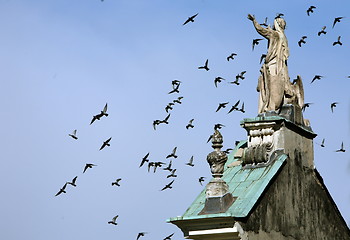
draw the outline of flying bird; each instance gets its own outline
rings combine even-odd
[[[171,160],[166,168],[163,168],[163,170],[167,170],[171,172],[173,169],[171,168],[172,164],[172,160]]]
[[[166,107],[165,106],[165,111],[168,113],[169,110],[173,110],[173,107],[172,106],[176,104],[174,103],[168,103]]]
[[[221,108],[226,108],[226,105],[230,103],[229,102],[225,102],[223,103],[219,103],[219,105],[217,109],[216,110],[217,113]]]
[[[319,80],[325,76],[317,75],[315,75],[311,82],[312,84],[315,80]]]
[[[230,154],[230,151],[234,150],[231,148],[227,148],[224,152],[223,150],[224,153],[229,154]]]
[[[169,92],[167,93],[170,94],[175,93],[179,93],[179,86],[181,85],[177,85],[174,87],[173,85],[173,89]]]
[[[224,78],[220,77],[216,77],[214,81],[215,87],[217,87],[217,83],[219,83],[223,80],[226,80]]]
[[[76,184],[77,176],[73,178],[72,182],[67,182],[67,184],[69,184],[75,187],[76,187]]]
[[[173,88],[174,88],[182,83],[181,82],[181,81],[174,79],[176,80],[172,80],[172,84]]]
[[[102,111],[98,114],[94,116],[93,117],[92,122],[91,120],[90,125],[96,120],[100,120],[103,116],[107,116],[106,117],[108,116],[107,111],[107,103],[106,103]]]
[[[343,17],[336,17],[333,22],[332,28],[334,28],[335,24],[339,22],[340,22]]]
[[[267,27],[269,25],[267,23],[268,17],[265,17],[265,19],[263,23],[259,25]]]
[[[85,173],[85,172],[88,168],[92,168],[94,166],[98,166],[94,164],[86,164],[84,168],[83,173]]]
[[[63,193],[66,193],[65,189],[67,185],[67,183],[65,183],[61,189],[60,187],[60,189],[56,194],[55,196],[57,196]]]
[[[193,128],[194,128],[193,121],[195,120],[193,119],[192,118],[186,126],[186,129]]]
[[[139,234],[138,232],[137,239],[137,240],[141,237],[146,236],[144,235],[148,233],[146,232],[140,232]]]
[[[177,99],[173,100],[173,104],[174,103],[182,104],[181,100],[183,99],[183,96],[178,97]]]
[[[143,166],[145,162],[149,162],[149,161],[148,157],[150,153],[148,152],[142,159],[142,160],[139,167],[142,167]]]
[[[322,147],[325,147],[324,142],[325,144],[325,138],[323,138],[321,144],[318,144]]]
[[[238,107],[238,106],[240,102],[240,100],[238,100],[232,107],[229,111],[228,114],[235,110],[239,110]]]
[[[171,189],[172,188],[171,184],[172,185],[174,181],[173,179],[170,183],[166,184],[167,185],[160,190],[162,191],[167,189]]]
[[[305,38],[306,40],[307,36],[302,36],[300,40],[298,42],[299,47],[301,47],[301,44],[305,44],[306,43]]]
[[[195,17],[199,14],[198,13],[190,17],[188,17],[188,19],[182,24],[185,25],[190,22],[194,22]]]
[[[173,177],[177,177],[176,173],[175,175],[176,169],[172,169],[171,174],[167,175],[167,178]]]
[[[229,60],[230,62],[230,59],[234,60],[234,57],[238,55],[236,53],[232,53],[226,58],[228,62]]]
[[[169,113],[165,118],[165,119],[160,121],[159,123],[162,123],[169,124],[168,119],[169,121],[170,115]]]
[[[77,130],[74,130],[71,135],[70,133],[69,136],[76,140],[79,138],[76,136]]]
[[[162,240],[171,240],[171,237],[175,234],[173,233],[169,235]]]
[[[306,10],[308,11],[306,11],[308,16],[310,16],[310,13],[313,13],[315,11],[313,9],[317,8],[315,6],[311,6]]]
[[[330,107],[331,105],[331,110],[333,114],[333,112],[335,107],[337,106],[338,102],[335,102],[331,103]]]
[[[204,66],[201,66],[197,68],[200,69],[206,69],[204,70],[209,71],[208,64],[208,59],[207,59]]]
[[[107,223],[110,224],[117,225],[116,220],[118,217],[118,215],[116,215],[116,216],[112,218],[112,220]]]
[[[337,41],[333,42],[333,46],[338,45],[342,45],[342,41],[341,43],[340,40],[341,36],[338,36]]]
[[[111,141],[112,137],[110,137],[110,138],[103,142],[103,143],[99,150],[101,150],[107,146],[110,146],[109,142]]]
[[[237,110],[243,113],[245,113],[244,104],[244,103],[243,101],[241,108]]]
[[[346,150],[344,148],[343,141],[341,144],[341,148],[335,151],[338,152],[345,152]]]
[[[153,126],[154,130],[156,130],[156,126],[160,124],[161,122],[161,120],[154,120],[153,122]]]
[[[266,54],[262,54],[260,58],[260,65],[264,59],[266,59],[267,54],[266,56]]]
[[[320,36],[321,34],[325,34],[328,32],[325,31],[326,27],[327,26],[323,26],[321,30],[321,31],[318,32],[318,36]]]
[[[235,78],[236,78],[237,81],[239,79],[244,80],[245,79],[244,74],[247,72],[245,71],[240,72],[242,73],[237,74]]]
[[[252,46],[252,50],[254,50],[255,45],[259,45],[259,41],[264,40],[262,39],[253,39]]]
[[[155,163],[156,162],[149,162],[148,165],[148,172],[149,172],[151,167],[154,167]]]
[[[200,177],[198,180],[201,185],[202,185],[202,182],[204,182],[205,177]]]
[[[175,148],[173,149],[171,154],[167,155],[166,159],[167,158],[172,158],[170,157],[177,158],[178,156],[176,154],[177,147],[173,147]]]
[[[123,179],[119,178],[117,179],[116,180],[116,181],[111,183],[112,186],[117,185],[115,186],[120,186],[119,182]]]
[[[193,160],[194,160],[194,156],[190,156],[192,157],[188,160],[190,161],[185,164],[192,167],[194,167]]]
[[[162,162],[154,162],[154,166],[153,164],[154,170],[153,168],[154,171],[153,172],[155,173],[157,169],[157,167],[162,167],[162,165],[166,163]]]
[[[302,109],[303,113],[308,106],[309,108],[311,104],[312,104],[314,103],[304,103]]]

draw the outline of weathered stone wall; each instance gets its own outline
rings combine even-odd
[[[295,239],[330,240],[350,240],[350,232],[337,209],[314,170],[304,165],[311,160],[305,158],[310,156],[305,153],[305,149],[296,148],[290,155],[285,165],[259,201],[249,217],[241,222],[243,229],[248,232],[248,236],[249,240],[275,239],[288,240]],[[313,149],[308,150],[313,151]]]

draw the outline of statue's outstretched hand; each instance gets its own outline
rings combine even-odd
[[[256,20],[254,19],[256,18],[252,15],[250,14],[249,13],[247,18],[252,21]]]

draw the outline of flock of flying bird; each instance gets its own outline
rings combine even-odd
[[[139,168],[143,167],[147,163],[148,172],[152,171],[154,174],[158,168],[161,168],[165,171],[170,171],[166,178],[177,178],[176,171],[173,167],[173,163],[172,161],[178,157],[176,153],[178,147],[174,147],[171,153],[164,158],[171,160],[167,163],[159,161],[158,162],[150,161],[149,157],[150,153],[148,152],[142,159]],[[160,124],[169,124],[169,120],[171,115],[169,112],[178,104],[182,104],[183,96],[177,97],[171,102],[166,105],[165,110],[167,115],[163,120],[158,119],[153,121],[153,127],[155,131]],[[75,176],[71,181],[67,181],[58,191],[55,196],[58,196],[66,192],[67,184],[76,187],[76,183],[78,176]],[[91,126],[96,120],[100,120],[104,117],[108,117],[107,108],[107,102],[102,111],[98,114],[94,115],[90,123]],[[177,80],[171,81],[172,88],[167,94],[180,94],[180,89],[181,81]],[[239,105],[241,101],[239,100],[233,104],[228,112],[228,114],[234,111],[245,113],[244,106],[244,101],[239,108]],[[244,80],[246,71],[243,71],[236,75],[234,81],[228,82],[231,84],[240,85],[240,80]],[[209,71],[209,61],[207,58],[204,65],[198,67],[199,70]],[[99,150],[103,150],[105,147],[109,147],[112,136],[102,143],[102,144]],[[221,102],[218,106],[215,112],[221,111],[222,109],[226,108],[229,102]],[[189,17],[183,24],[193,23],[198,15],[198,13]],[[217,89],[218,84],[225,80],[223,77],[218,76],[214,80],[214,84]],[[98,165],[87,162],[82,172],[85,173],[88,169]],[[167,189],[172,189],[172,185],[175,180],[172,180],[159,191],[163,191]],[[118,214],[111,219],[107,224],[117,225]],[[185,127],[187,129],[194,128],[194,119],[191,119]],[[236,53],[232,53],[225,59],[228,61],[233,61],[237,55]],[[308,17],[312,13],[314,13],[315,6],[311,6],[306,10]],[[186,165],[190,167],[194,167],[193,161],[195,156],[191,156]],[[307,36],[303,36],[298,43],[300,47],[306,43]],[[69,136],[75,140],[78,140],[77,130],[74,130]],[[122,179],[118,178],[110,185],[119,187]],[[321,30],[316,34],[319,36],[326,34],[326,26],[323,26]],[[341,21],[343,17],[335,17],[332,28]],[[342,45],[341,36],[339,36],[337,40],[333,44],[333,46]],[[252,50],[259,42],[264,39],[253,39],[252,46]],[[320,75],[315,75],[311,82],[312,83],[317,80],[319,80],[324,77]],[[345,152],[344,146],[342,141],[340,149],[336,150],[336,152]],[[137,234],[136,240],[148,233],[146,232],[141,232]],[[338,102],[333,102],[331,105],[331,112],[337,106]],[[205,177],[199,177],[198,181],[201,185],[205,181]],[[224,125],[220,124],[216,124],[213,129],[221,129]],[[313,103],[304,103],[303,111],[312,104]],[[174,233],[173,233],[164,238],[164,240],[170,240]],[[318,145],[325,148],[325,139]],[[267,27],[267,17],[261,25]],[[260,59],[260,64],[266,56],[263,53]],[[233,149],[228,149],[224,152],[228,153]],[[212,134],[208,139],[207,143],[211,140]],[[282,13],[278,13],[278,17],[283,15]]]

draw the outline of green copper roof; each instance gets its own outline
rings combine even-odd
[[[233,158],[238,149],[242,146],[246,144],[246,141],[241,141],[231,153],[228,157],[228,160],[226,164],[224,174],[222,178],[229,185],[229,190],[236,199],[229,209],[224,213],[204,215],[198,215],[201,210],[203,209],[205,201],[205,187],[203,190],[187,210],[182,217],[178,217],[169,219],[170,222],[181,220],[199,219],[221,217],[246,217],[249,213],[272,179],[276,175],[287,159],[287,155],[283,154],[280,156],[272,163],[267,166],[252,168],[242,168],[242,165],[231,167],[227,167],[238,159]]]

